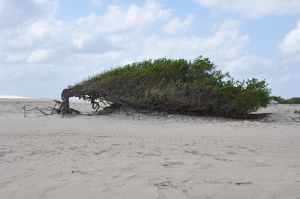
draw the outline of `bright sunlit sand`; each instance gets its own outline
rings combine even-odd
[[[104,198],[120,199],[125,198],[139,199],[144,198],[154,199],[159,198],[177,199],[188,198],[253,198],[257,199],[274,198],[297,199],[300,194],[300,124],[300,117],[293,112],[300,106],[280,105],[273,105],[261,111],[274,114],[263,121],[240,121],[216,118],[196,117],[173,115],[166,116],[160,115],[148,115],[133,113],[116,113],[104,116],[75,116],[62,117],[57,115],[45,117],[38,112],[30,112],[25,119],[21,108],[26,104],[30,106],[48,107],[54,104],[50,101],[40,101],[0,100],[0,197],[5,198],[24,199],[53,198],[60,199],[71,198],[76,199],[87,198],[91,199]],[[91,111],[88,104],[78,104],[73,105],[82,110]]]

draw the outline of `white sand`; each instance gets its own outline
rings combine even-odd
[[[0,99],[7,99],[5,100],[12,99],[29,99],[31,98],[20,96],[15,96],[7,95],[3,96],[5,95],[0,95]]]
[[[274,198],[293,199],[300,199],[300,115],[292,113],[300,106],[273,106],[263,111],[274,112],[273,116],[264,122],[236,121],[222,119],[175,116],[159,117],[140,115],[115,114],[108,116],[80,116],[63,118],[59,116],[44,117],[37,113],[31,113],[24,119],[21,107],[25,104],[48,107],[50,102],[44,101],[0,100],[0,199],[35,199],[40,198],[71,199],[162,199],[166,198],[175,199],[191,198],[196,199],[212,199],[216,198],[237,199],[251,198],[256,199]]]

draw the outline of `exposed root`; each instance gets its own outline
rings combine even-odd
[[[56,114],[62,114],[62,115],[66,114],[65,110],[63,110],[63,102],[56,100],[54,100],[55,103],[53,107],[43,108],[38,107],[28,108],[28,105],[23,106],[24,116],[25,117],[26,117],[28,112],[38,111],[40,113],[45,116],[48,116]],[[80,111],[70,108],[69,109],[67,113],[70,114],[77,114],[75,115],[81,114]]]

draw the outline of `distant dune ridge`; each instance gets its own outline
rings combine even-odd
[[[30,97],[19,96],[7,95],[0,95],[0,99],[30,99]]]

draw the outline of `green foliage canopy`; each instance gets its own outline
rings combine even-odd
[[[248,113],[255,111],[260,107],[266,107],[270,100],[270,91],[265,81],[260,81],[256,79],[250,79],[246,81],[236,81],[228,74],[223,74],[221,71],[217,70],[215,65],[207,58],[200,57],[192,61],[181,59],[174,60],[165,58],[140,62],[113,69],[95,76],[72,87],[73,90],[82,94],[104,99],[113,103],[130,106],[135,108],[189,114],[210,115],[241,118],[246,117]]]

